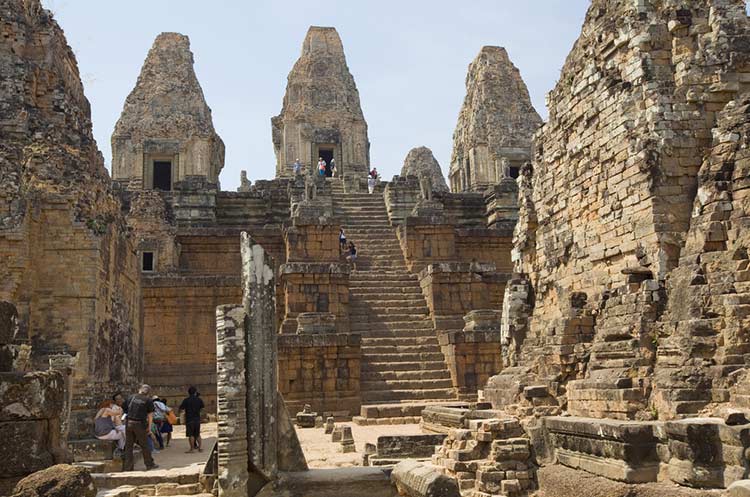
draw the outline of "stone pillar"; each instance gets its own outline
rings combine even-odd
[[[249,478],[248,465],[248,445],[246,397],[247,390],[246,377],[246,354],[243,324],[245,319],[245,313],[242,305],[226,305],[217,307],[216,313],[217,323],[217,408],[218,422],[220,426],[218,441],[218,454],[220,471],[218,477],[219,497],[244,497],[248,495],[247,486]]]
[[[248,441],[251,467],[270,481],[274,479],[277,473],[277,423],[276,402],[277,382],[276,361],[277,353],[275,321],[275,282],[272,259],[265,252],[262,246],[254,242],[248,234],[243,231],[241,238],[243,305],[246,314],[245,327],[247,338],[247,415],[249,436]]]

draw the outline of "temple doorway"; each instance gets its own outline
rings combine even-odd
[[[333,148],[319,148],[319,156],[324,160],[326,164],[325,175],[327,177],[332,177],[331,162],[334,158],[334,152]]]
[[[153,166],[153,188],[158,190],[167,191],[171,191],[172,181],[172,165],[171,161],[154,161]]]

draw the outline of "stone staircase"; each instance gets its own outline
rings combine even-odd
[[[344,193],[339,181],[331,181],[335,217],[340,219],[348,240],[354,242],[358,251],[358,258],[350,278],[350,318],[352,331],[362,333],[362,364],[361,389],[364,414],[379,411],[371,407],[376,404],[424,405],[428,403],[456,401],[456,395],[444,357],[439,346],[426,303],[415,275],[408,272],[395,231],[388,221],[385,203],[380,189],[373,194]],[[390,417],[416,417],[420,408],[404,409],[388,411]]]

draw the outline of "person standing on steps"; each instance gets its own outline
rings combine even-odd
[[[186,453],[192,453],[196,447],[199,452],[202,452],[200,432],[201,423],[201,419],[200,415],[201,411],[204,407],[204,403],[197,393],[197,389],[193,386],[188,387],[188,397],[184,399],[179,407],[179,411],[185,411],[186,429],[186,434],[189,440],[190,448]]]
[[[356,248],[353,242],[349,242],[349,246],[348,253],[346,260],[351,263],[352,263],[354,269],[356,270],[357,249]]]
[[[369,194],[373,194],[376,184],[376,178],[370,175],[368,178],[367,182],[368,186],[368,190]]]
[[[295,176],[300,174],[301,172],[301,165],[300,160],[301,159],[297,158],[294,163],[293,166],[293,171]]]
[[[347,241],[345,233],[343,228],[340,228],[339,239],[339,247],[340,253],[344,252],[346,249],[347,245]]]
[[[335,161],[334,159],[331,159],[330,166],[331,173],[331,177],[336,177],[337,170],[336,166]]]
[[[131,396],[124,404],[124,409],[127,416],[125,451],[123,463],[123,471],[131,471],[134,469],[133,452],[135,442],[140,446],[144,461],[147,470],[158,468],[153,459],[147,440],[152,428],[154,407],[153,403],[149,396],[151,390],[149,385],[143,384],[136,395]]]
[[[318,171],[320,176],[325,176],[326,172],[326,163],[323,159],[322,157],[319,157],[318,167]]]

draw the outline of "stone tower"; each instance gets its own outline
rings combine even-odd
[[[484,46],[469,67],[466,82],[467,93],[460,113],[455,131],[449,178],[453,192],[470,191],[480,191],[499,182],[506,176],[517,177],[521,165],[530,159],[532,136],[542,121],[531,103],[528,90],[518,70],[510,60],[506,50],[502,47]]]
[[[134,189],[172,190],[178,182],[197,177],[208,183],[218,185],[219,174],[224,164],[224,144],[214,129],[210,111],[193,68],[194,61],[188,37],[177,33],[162,33],[156,39],[146,59],[135,87],[125,101],[123,111],[112,135],[112,171],[113,179]]]
[[[401,176],[416,176],[420,178],[425,177],[429,178],[433,191],[447,192],[449,189],[445,181],[440,165],[429,148],[423,146],[411,149],[408,153],[404,161],[401,172]]]
[[[303,44],[301,55],[290,72],[281,114],[272,119],[272,136],[277,162],[276,177],[284,177],[294,175],[292,166],[298,158],[309,173],[317,163],[320,156],[327,162],[334,158],[339,175],[359,174],[364,177],[369,167],[369,143],[366,123],[360,105],[359,95],[354,79],[347,66],[341,39],[334,28],[313,26],[309,29]]]

